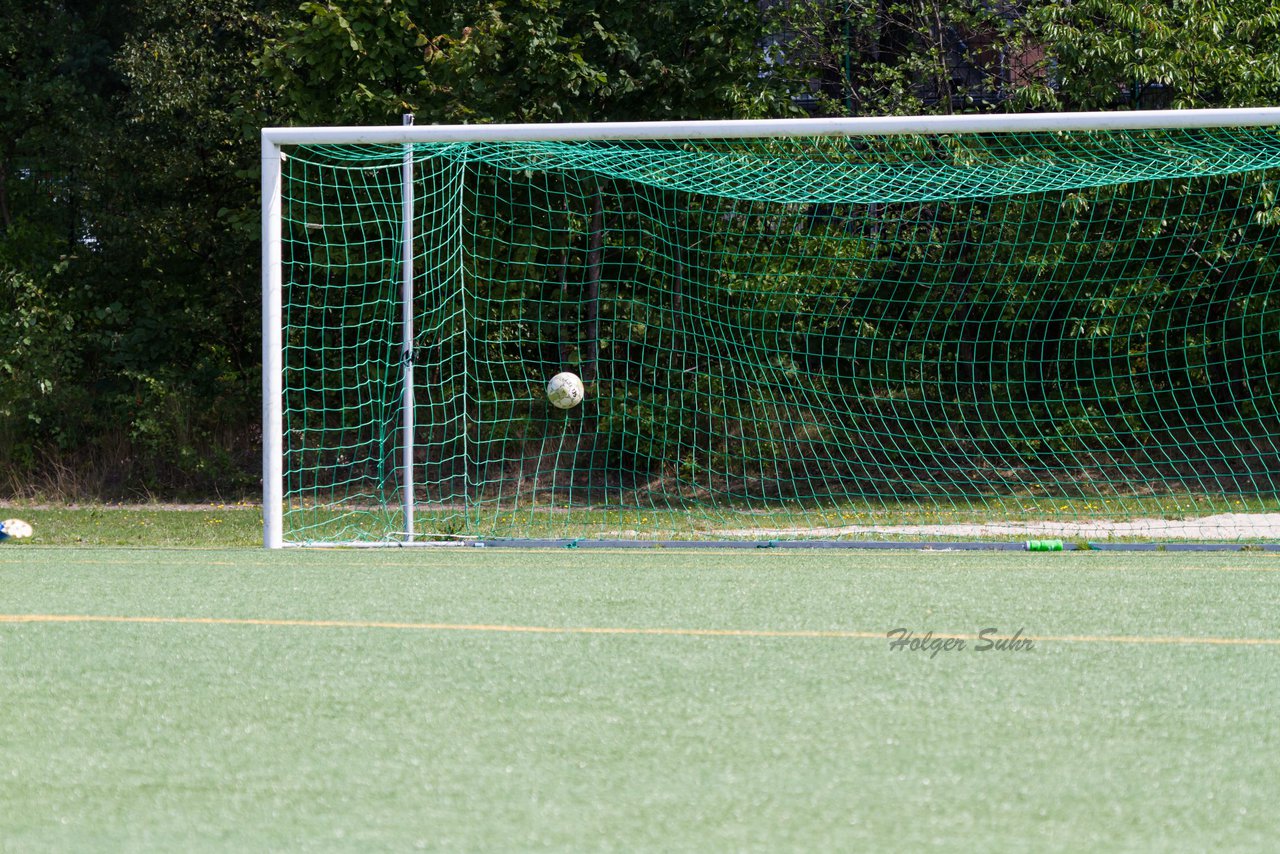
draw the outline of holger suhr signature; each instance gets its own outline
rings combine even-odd
[[[976,638],[951,635],[935,635],[931,629],[920,635],[904,626],[887,631],[890,651],[926,652],[931,659],[943,652],[965,651],[980,652],[1000,651],[1005,652],[1018,652],[1033,651],[1035,647],[1034,639],[1024,636],[1024,629],[1020,628],[1011,635],[1001,635],[997,627],[988,627],[978,630]],[[968,645],[972,639],[973,645]]]

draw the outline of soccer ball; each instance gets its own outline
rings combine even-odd
[[[16,519],[10,519],[0,522],[0,540],[11,538],[23,538],[31,536],[33,532],[30,524],[22,520]]]
[[[576,374],[569,372],[563,372],[554,376],[548,383],[546,391],[547,399],[556,407],[562,409],[569,409],[579,404],[584,398],[584,389],[582,381]]]

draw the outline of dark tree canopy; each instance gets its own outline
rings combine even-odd
[[[8,489],[96,496],[256,490],[259,402],[258,131],[267,124],[398,123],[401,112],[415,112],[420,122],[641,120],[936,111],[1232,106],[1280,103],[1280,12],[1268,0],[1094,0],[993,3],[974,0],[790,0],[672,0],[605,4],[568,0],[338,0],[297,4],[297,0],[16,0],[0,21],[0,300],[0,465]]]

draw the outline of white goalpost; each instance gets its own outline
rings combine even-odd
[[[872,541],[1069,539],[1093,543],[1145,540],[1263,543],[1280,536],[1280,430],[1272,394],[1280,376],[1280,298],[1271,293],[1280,265],[1280,108],[1132,112],[526,125],[419,125],[264,129],[261,135],[264,545],[634,541],[860,543]],[[548,406],[540,390],[562,369],[583,376],[587,399],[571,412]]]

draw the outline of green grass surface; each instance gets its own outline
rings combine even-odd
[[[140,507],[91,506],[87,507],[29,507],[18,505],[0,509],[0,518],[19,517],[33,524],[33,536],[24,545],[143,546],[251,546],[262,544],[262,515],[259,507],[240,505],[212,505],[207,509],[179,510],[162,506]]]
[[[537,504],[514,509],[487,502],[446,509],[419,507],[415,517],[417,534],[424,537],[460,535],[488,538],[556,538],[741,539],[756,536],[800,536],[817,528],[820,537],[840,537],[840,529],[852,526],[970,526],[994,522],[1021,524],[1042,522],[1077,523],[1143,520],[1186,520],[1226,513],[1266,514],[1280,512],[1275,499],[1179,494],[1085,499],[1050,498],[1045,496],[932,498],[915,501],[866,501],[814,506],[785,502],[762,507],[702,506],[691,502],[688,507],[654,508]],[[332,507],[316,505],[294,508],[286,513],[285,526],[288,542],[339,542],[395,536],[404,526],[398,507]],[[910,540],[919,538],[969,540],[975,535],[960,529],[926,535],[882,530],[875,534],[848,534],[865,538]],[[1140,534],[1116,536],[1099,532],[1093,539],[1141,540]],[[986,535],[982,539],[1018,540],[1022,534]]]
[[[260,508],[242,503],[177,510],[167,506],[0,507],[0,517],[17,516],[30,521],[35,531],[29,545],[157,546],[256,546],[262,543],[262,518]],[[679,511],[576,509],[566,513],[542,508],[519,512],[474,514],[473,528],[494,536],[548,538],[574,537],[635,539],[717,537],[715,530],[703,530],[695,536],[689,526],[706,527],[706,519],[692,521]],[[994,520],[1025,522],[1052,519],[1071,507],[1035,501],[1017,507],[1000,507],[996,512],[966,505],[949,506],[902,504],[891,508],[866,506],[816,511],[811,523],[836,529],[844,525],[962,525]],[[1125,505],[1126,514],[1096,509],[1091,503],[1077,507],[1075,519],[1142,518],[1187,518],[1210,513],[1214,508],[1192,497],[1183,497],[1176,513],[1158,504],[1132,501]],[[290,521],[301,526],[304,517],[317,527],[292,536],[349,540],[358,536],[359,513],[339,514],[326,510],[309,510]],[[749,539],[751,530],[778,530],[797,523],[794,509],[772,513],[743,513],[716,529],[731,532],[724,539]],[[418,516],[420,534],[427,538],[465,529],[455,517],[441,511],[422,510]],[[862,536],[866,539],[974,540],[976,536],[959,530],[953,534],[918,535],[883,533]],[[1231,507],[1237,512],[1276,512],[1274,505],[1237,502]],[[387,530],[398,530],[400,523],[396,511],[378,513]],[[985,535],[976,539],[1018,541],[1028,535],[1011,534],[1003,536]],[[1119,541],[1143,538],[1098,536],[1094,539]],[[1085,542],[1088,536],[1065,537],[1072,542]]]
[[[178,619],[182,622],[0,622],[0,847],[14,850],[189,849],[718,850],[1264,850],[1280,837],[1280,733],[1273,720],[1280,690],[1280,558],[1267,554],[652,552],[450,550],[302,551],[59,548],[0,545],[0,614]],[[898,627],[970,635],[989,626],[1038,638],[1030,651],[891,651],[884,633]]]

